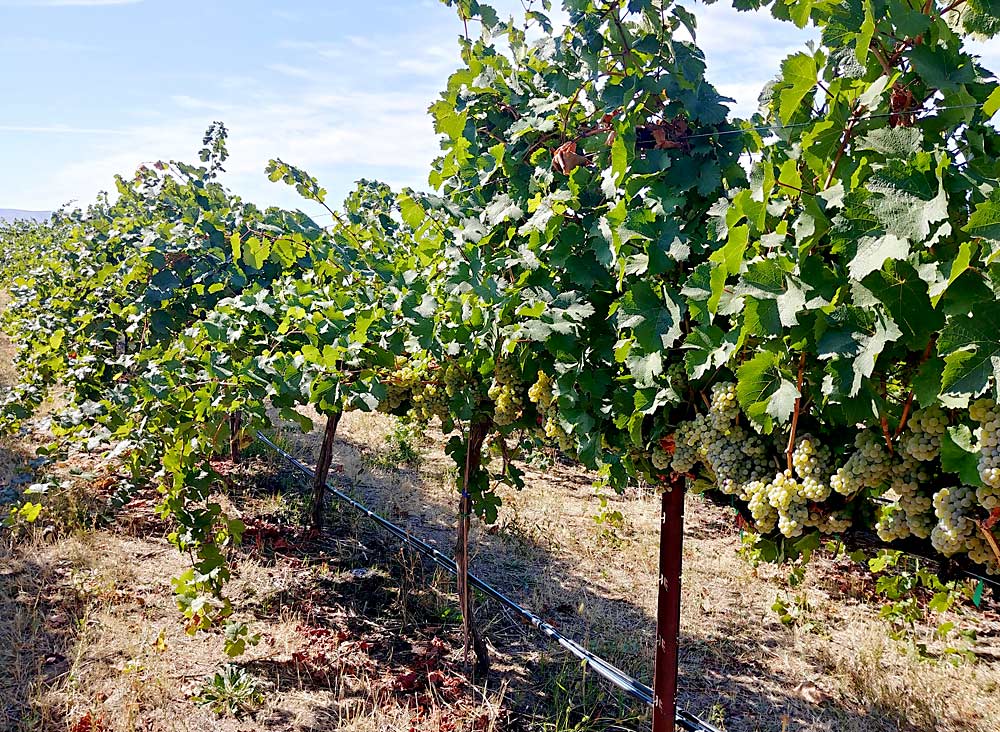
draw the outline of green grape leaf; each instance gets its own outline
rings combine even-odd
[[[963,230],[973,236],[1000,241],[1000,194],[995,194],[993,199],[977,204]]]
[[[737,369],[737,398],[746,415],[765,433],[770,433],[773,428],[773,418],[783,423],[791,416],[798,393],[794,383],[783,377],[778,356],[770,351],[761,351]]]
[[[994,89],[983,105],[983,112],[986,117],[989,118],[995,115],[1000,109],[1000,85]]]
[[[986,389],[992,376],[994,380],[1000,372],[1000,302],[979,303],[974,317],[966,313],[959,313],[949,316],[938,340],[937,350],[944,358],[945,365],[942,376],[942,393],[978,395]]]
[[[803,101],[816,85],[818,72],[816,60],[813,56],[803,53],[796,53],[782,61],[782,80],[784,87],[779,93],[779,104],[778,113],[783,122],[789,122],[795,113],[801,106]]]
[[[887,234],[879,238],[865,237],[858,241],[856,254],[849,264],[849,270],[851,277],[857,280],[862,280],[870,273],[882,268],[883,264],[888,260],[901,260],[906,258],[910,252],[908,241],[898,238],[892,234]]]
[[[941,468],[946,472],[957,474],[966,485],[981,486],[982,482],[979,475],[978,464],[979,450],[969,426],[964,425],[949,426],[941,441]]]
[[[890,260],[885,263],[879,271],[871,273],[863,282],[864,286],[883,304],[902,333],[902,337],[910,348],[921,350],[925,347],[932,334],[943,326],[944,316],[940,311],[934,309],[929,294],[927,285],[908,262]]]

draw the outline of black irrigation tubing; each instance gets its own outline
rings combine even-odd
[[[559,632],[556,628],[535,614],[521,606],[501,592],[470,572],[468,582],[485,594],[519,615],[543,634],[556,642],[574,656],[584,662],[595,672],[630,696],[650,706],[654,703],[653,690]],[[455,562],[430,545],[370,509],[327,482],[327,487],[336,498],[364,514],[397,538],[451,574],[458,574]],[[720,732],[717,728],[684,711],[678,710],[676,716],[677,726],[686,732]],[[309,478],[315,478],[315,471],[307,466],[279,447],[259,430],[256,436],[295,468]]]

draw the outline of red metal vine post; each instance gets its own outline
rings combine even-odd
[[[685,476],[675,473],[670,476],[666,490],[662,497],[660,548],[660,560],[654,678],[653,732],[674,732],[677,706],[678,668],[678,653],[680,622],[684,498]]]

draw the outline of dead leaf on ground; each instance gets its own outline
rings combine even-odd
[[[820,689],[814,684],[810,682],[801,682],[795,688],[794,693],[807,702],[814,705],[819,705],[828,700],[831,696]]]

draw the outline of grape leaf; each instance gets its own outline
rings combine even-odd
[[[958,313],[949,317],[938,340],[937,351],[944,356],[945,364],[942,379],[942,393],[977,395],[985,390],[991,377],[996,378],[1000,371],[1000,302],[994,301],[980,304],[976,309],[975,318],[966,313]]]

